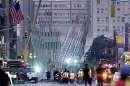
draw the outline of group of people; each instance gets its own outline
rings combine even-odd
[[[120,67],[118,70],[114,70],[114,72],[118,72],[119,74],[118,79],[114,80],[113,77],[111,79],[109,83],[107,84],[111,84],[108,86],[130,86],[130,82],[129,79],[130,79],[129,75],[130,77],[129,73],[125,73],[121,71],[120,72]],[[96,86],[103,86],[104,81],[103,76],[102,76],[104,72],[106,69],[102,67],[102,66],[100,63],[96,70],[96,78],[98,85]],[[90,69],[86,63],[84,70],[84,76],[85,86],[87,86],[88,83],[90,85],[88,86],[92,86],[92,78],[90,73]],[[126,71],[124,69],[123,67],[123,71]],[[114,74],[115,73],[111,74],[114,75]]]
[[[96,71],[96,76],[98,77],[96,77],[98,84],[98,86],[103,86],[103,82],[104,82],[102,77],[101,74],[103,74],[104,70],[104,68],[100,65],[98,66],[95,72],[93,72],[93,71],[90,67],[89,68],[87,64],[85,64],[85,68],[83,70],[84,74],[84,78],[85,86],[90,85],[88,86],[92,86],[93,78],[95,75],[94,75]],[[110,86],[130,86],[130,81],[128,80],[128,76],[129,76],[127,72],[127,74],[120,71],[120,78],[117,80],[115,80],[111,79]],[[0,60],[0,86],[10,86],[11,85],[10,76],[9,78],[8,74],[5,73],[2,68],[2,63]],[[74,73],[71,74],[66,70],[65,69],[63,76],[66,77],[62,80],[66,83],[70,82],[68,81],[73,82],[71,79],[73,79],[77,77],[73,77],[74,75]],[[50,72],[47,72],[47,76],[49,80],[50,78]],[[70,75],[71,75],[73,76],[71,77]],[[67,78],[70,77],[70,79]]]

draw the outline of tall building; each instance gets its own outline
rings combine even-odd
[[[103,35],[103,33],[106,37],[113,38],[113,30],[116,30],[118,34],[122,35],[123,37],[124,35],[125,27],[125,23],[129,23],[130,21],[130,5],[129,0],[93,0],[92,9],[93,7],[92,12],[93,12],[92,16],[93,16],[92,22],[93,26],[92,24],[93,28],[92,26],[93,30],[93,38],[98,37],[96,36]]]
[[[91,20],[91,32],[92,36],[88,37],[86,41],[86,53],[92,44],[93,40],[93,39],[101,35],[106,35],[104,36],[112,39],[114,39],[114,29],[118,35],[119,34],[122,38],[122,43],[124,43],[125,37],[125,25],[126,23],[130,23],[130,0],[91,0],[91,17],[92,15]],[[82,61],[85,59],[83,56]]]
[[[92,30],[89,28],[87,26],[88,22],[87,20],[88,16],[89,0],[47,0],[42,0],[39,8],[35,26],[36,26],[34,31],[32,31],[32,40],[33,44],[35,47],[36,53],[40,59],[38,60],[42,61],[43,66],[45,71],[49,70],[49,68],[55,68],[51,70],[56,70],[61,65],[59,65],[60,63],[65,64],[65,59],[70,57],[73,58],[77,57],[80,59],[84,53],[84,50],[85,40],[82,38],[86,37],[86,34],[88,30],[88,29]],[[35,13],[37,13],[37,9],[39,5],[39,0],[34,0],[35,2]]]
[[[91,23],[92,35],[89,40],[89,38],[86,39],[89,41],[86,41],[86,49],[87,51],[92,44],[93,39],[99,36],[104,35],[106,37],[111,38],[109,39],[114,39],[114,32],[115,30],[116,34],[120,35],[121,39],[121,42],[124,43],[125,37],[125,25],[126,23],[130,23],[130,0],[90,0],[92,1],[91,6],[91,17],[92,15]],[[124,48],[120,48],[118,51],[118,53],[122,53],[123,49]],[[90,41],[90,45],[88,45],[89,43]],[[84,57],[82,61],[85,59]]]

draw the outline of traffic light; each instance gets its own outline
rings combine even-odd
[[[115,38],[116,44],[121,44],[122,42],[122,37],[120,35],[116,35]]]
[[[3,47],[2,50],[1,54],[4,56],[8,55],[7,54],[7,52],[6,48]]]
[[[116,8],[114,2],[111,6],[111,17],[115,17],[116,13]]]
[[[29,37],[29,33],[27,32],[25,32],[24,35],[25,38],[28,38]]]

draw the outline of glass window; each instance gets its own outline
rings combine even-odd
[[[122,26],[122,32],[124,30],[124,26]]]
[[[118,20],[117,18],[117,22],[120,22],[119,18]]]
[[[129,20],[130,22],[130,17],[128,18]]]
[[[106,17],[106,22],[110,21],[109,20],[109,17]]]
[[[98,31],[100,31],[99,27],[97,30]]]
[[[97,4],[100,4],[100,0],[97,0]]]
[[[103,22],[104,22],[103,18],[102,21]]]
[[[115,26],[112,27],[115,28]]]
[[[117,26],[117,29],[120,29],[120,26]]]
[[[102,13],[104,13],[103,9],[101,12]]]
[[[109,26],[106,26],[106,30],[105,28],[106,32],[109,31]]]
[[[113,22],[115,22],[115,19],[113,19]]]
[[[124,22],[125,22],[125,17],[122,17],[121,21]]]
[[[98,23],[100,20],[99,16],[97,19]]]
[[[120,8],[117,8],[117,11],[120,11]]]

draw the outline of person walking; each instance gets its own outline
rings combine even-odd
[[[102,75],[104,71],[104,67],[103,69],[101,64],[99,64],[99,66],[96,70],[97,78],[98,86],[103,86],[103,79]]]
[[[47,80],[50,80],[50,71],[47,71],[46,74]]]
[[[90,70],[88,66],[88,64],[85,64],[84,72],[84,76],[85,86],[87,86],[88,83],[90,85],[88,86],[92,86],[92,80],[90,76],[90,72],[89,74]]]
[[[10,86],[10,82],[11,84],[9,76],[2,70],[3,64],[2,63],[4,62],[0,61],[0,86]]]

